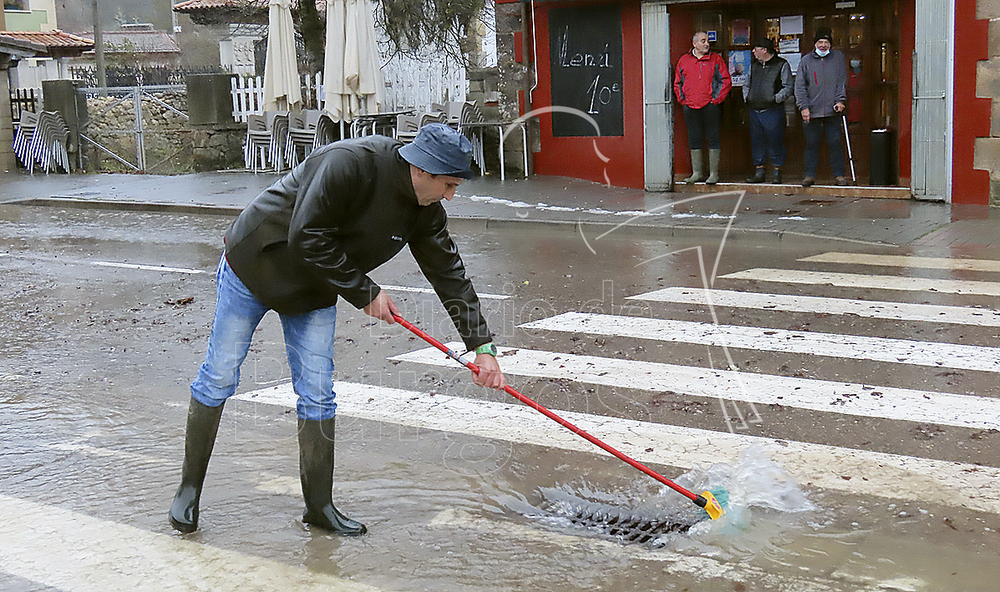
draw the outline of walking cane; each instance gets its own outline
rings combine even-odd
[[[846,112],[843,115],[843,124],[849,159],[852,178],[852,184],[856,184],[857,182],[850,139],[849,134]]]

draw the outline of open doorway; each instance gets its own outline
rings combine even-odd
[[[794,75],[801,55],[813,49],[815,32],[823,26],[832,30],[833,47],[845,53],[848,71],[848,129],[858,184],[870,184],[872,130],[889,130],[878,134],[894,146],[902,109],[909,109],[909,103],[900,104],[901,96],[908,102],[910,88],[901,89],[899,59],[901,40],[900,0],[859,0],[840,2],[830,0],[818,2],[725,2],[676,6],[671,11],[671,26],[674,39],[689,40],[693,31],[704,30],[713,38],[712,48],[730,63],[735,86],[722,107],[722,147],[721,172],[723,181],[742,182],[752,171],[748,112],[742,96],[741,69],[750,65],[752,42],[759,37],[769,37],[774,41],[780,55],[789,60]],[[801,180],[805,142],[802,123],[793,99],[786,103],[785,145],[788,151],[788,159],[783,169],[786,183]],[[687,151],[683,118],[676,118],[676,173],[682,173],[691,164],[684,158]],[[821,145],[818,180],[832,179],[827,148]],[[884,151],[891,171],[889,179],[898,182],[898,150]],[[675,40],[673,62],[684,49]]]

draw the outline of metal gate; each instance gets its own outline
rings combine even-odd
[[[952,139],[949,123],[952,119],[951,93],[953,78],[952,60],[953,0],[916,0],[915,46],[912,59],[913,73],[912,106],[913,110],[911,183],[913,195],[918,198],[951,201],[952,150]]]
[[[79,91],[87,96],[89,118],[81,126],[81,149],[85,143],[94,147],[131,171],[142,172],[154,170],[184,150],[186,146],[160,136],[156,152],[158,160],[151,166],[147,163],[147,141],[151,135],[166,136],[164,127],[150,126],[146,120],[150,117],[149,109],[144,110],[144,102],[155,106],[181,124],[187,123],[188,115],[155,95],[176,94],[186,97],[186,87],[182,85],[166,85],[162,86],[112,87],[104,89],[82,87]],[[121,116],[122,108],[131,105],[132,115],[126,122]],[[100,97],[108,97],[109,101],[105,101],[96,111],[92,111],[90,105],[98,101]],[[131,161],[131,146],[134,142],[134,157]]]
[[[643,49],[644,127],[644,183],[646,191],[669,191],[673,189],[673,121],[668,7],[665,2],[641,4]]]

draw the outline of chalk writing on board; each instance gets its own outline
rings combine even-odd
[[[600,84],[600,75],[598,75],[588,89],[590,96],[590,106],[587,112],[593,114],[599,113],[599,107],[602,105],[608,105],[611,101],[613,93],[620,93],[621,89],[619,83],[615,82],[609,86]]]
[[[564,68],[571,67],[594,67],[611,68],[610,58],[609,43],[605,44],[602,53],[596,55],[589,53],[575,53],[569,57],[569,28],[567,25],[560,36],[559,65]]]
[[[600,130],[595,130],[579,118],[563,112],[552,112],[552,132],[554,137],[585,136],[623,136],[623,110],[625,92],[623,83],[621,7],[616,4],[583,7],[555,8],[549,11],[550,84],[552,105],[564,106],[593,117]]]

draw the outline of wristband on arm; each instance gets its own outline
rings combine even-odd
[[[492,343],[488,343],[479,346],[474,350],[476,355],[484,354],[488,354],[495,357],[498,354],[496,346]]]

